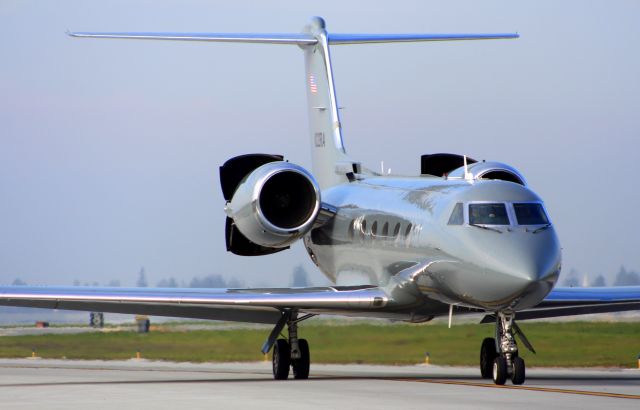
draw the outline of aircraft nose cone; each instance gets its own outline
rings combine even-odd
[[[509,275],[522,280],[527,283],[542,280],[552,274],[556,267],[558,256],[558,249],[551,243],[544,241],[539,241],[539,244],[534,242],[516,250],[510,250],[511,254],[508,258],[510,264],[506,271]]]
[[[499,234],[491,232],[471,231],[476,236],[474,242],[476,246],[475,252],[468,259],[471,266],[481,267],[472,286],[464,289],[468,295],[492,308],[532,306],[540,302],[552,288],[556,281],[559,273],[561,256],[559,242],[553,228],[535,234],[522,228],[518,228]]]
[[[465,231],[464,241],[468,246],[465,253],[461,255],[460,262],[441,261],[430,268],[431,278],[434,282],[434,286],[445,290],[452,299],[458,298],[494,311],[507,308],[518,310],[535,306],[550,292],[557,280],[560,271],[561,257],[560,243],[552,226],[536,234],[524,227],[516,227],[509,230],[505,229],[500,233],[477,229],[470,229]]]
[[[510,246],[505,246],[502,253],[504,264],[499,268],[512,284],[514,291],[513,295],[517,295],[516,299],[521,308],[535,305],[546,296],[557,280],[559,275],[561,259],[561,250],[556,236],[552,231],[545,235],[527,233],[514,238]]]

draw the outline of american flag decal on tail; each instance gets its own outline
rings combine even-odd
[[[313,93],[317,93],[317,87],[314,75],[309,75],[309,83],[310,91]]]

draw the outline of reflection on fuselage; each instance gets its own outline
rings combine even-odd
[[[385,287],[395,275],[410,266],[430,262],[429,268],[418,280],[421,291],[427,297],[444,302],[487,309],[520,308],[535,305],[550,291],[558,277],[560,266],[560,248],[558,239],[544,212],[541,199],[527,187],[506,181],[465,181],[423,178],[372,178],[323,191],[323,201],[337,207],[338,213],[329,224],[313,230],[305,238],[305,244],[313,260],[328,277],[339,285],[371,284]],[[518,224],[537,211],[541,224]],[[527,216],[516,203],[531,208]],[[461,208],[462,216],[453,217]]]

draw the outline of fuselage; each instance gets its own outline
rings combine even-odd
[[[432,177],[369,177],[333,187],[322,192],[322,201],[337,208],[337,213],[330,223],[311,231],[305,238],[305,244],[311,257],[324,274],[338,285],[363,285],[386,286],[394,277],[406,269],[419,264],[429,264],[425,273],[415,280],[425,298],[456,305],[489,310],[518,310],[537,305],[554,286],[560,271],[561,252],[556,232],[550,222],[522,217],[523,208],[543,209],[541,198],[528,188],[515,183],[497,180],[480,180],[448,179]],[[497,219],[477,222],[478,210]]]

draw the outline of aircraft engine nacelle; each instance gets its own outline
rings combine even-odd
[[[465,174],[464,162],[465,160],[464,155],[445,153],[422,155],[421,160],[421,174],[425,175],[442,176],[454,178],[463,178]],[[485,161],[479,162],[472,158],[466,157],[467,171],[471,173],[475,179],[480,179],[501,180],[515,183],[526,186],[527,184],[523,175],[515,168],[507,164],[491,161]]]
[[[507,164],[491,161],[487,161],[485,162],[478,162],[468,165],[467,170],[473,175],[474,179],[483,180],[501,180],[516,183],[524,186],[528,185],[523,175],[515,168]],[[464,178],[464,167],[461,167],[449,173],[449,177],[456,178]]]
[[[273,161],[258,167],[240,181],[230,201],[226,204],[225,211],[235,227],[252,243],[276,251],[287,247],[305,234],[311,229],[320,210],[321,201],[319,185],[308,171],[297,165],[283,161]]]

